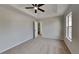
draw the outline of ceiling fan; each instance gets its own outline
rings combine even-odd
[[[34,9],[36,14],[38,9],[39,10],[41,10],[39,11],[44,12],[46,11],[40,8],[40,7],[44,5],[45,4],[32,4],[33,7],[25,7],[25,9]]]

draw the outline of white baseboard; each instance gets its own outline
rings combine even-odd
[[[42,37],[49,39],[59,40],[63,40],[63,38],[54,38],[43,36]]]
[[[29,39],[22,41],[9,47],[0,51],[0,54],[8,50],[21,44],[29,40],[33,39],[34,38],[29,38]]]

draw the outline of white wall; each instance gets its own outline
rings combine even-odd
[[[0,53],[6,50],[7,49],[8,49],[17,45],[25,41],[29,40],[33,38],[33,22],[34,18],[17,10],[18,9],[11,8],[10,6],[4,5],[0,5]]]
[[[57,39],[61,39],[63,37],[62,34],[63,30],[62,32],[62,19],[63,21],[62,17],[55,17],[53,18],[54,17],[51,18],[41,19],[42,27],[42,36],[46,38]],[[61,36],[62,36],[62,37],[61,38]]]
[[[70,49],[71,53],[78,53],[79,55],[79,5],[71,5],[65,14],[66,17],[66,14],[70,11],[72,11],[72,42],[71,42],[65,38],[65,42],[69,49]],[[65,22],[64,21],[64,23],[65,23]]]

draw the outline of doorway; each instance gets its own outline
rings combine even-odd
[[[38,35],[42,36],[42,23],[40,22],[38,22]]]
[[[35,38],[39,36],[42,36],[42,23],[37,21],[34,21],[33,24],[34,32],[34,36],[33,34],[34,38]]]
[[[34,32],[33,36],[35,39],[38,35],[38,23],[39,22],[35,21],[33,23],[33,34]]]

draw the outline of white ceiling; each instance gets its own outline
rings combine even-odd
[[[60,16],[64,14],[64,13],[67,9],[69,5],[65,4],[46,4],[40,7],[40,8],[45,10],[45,12],[42,12],[38,10],[38,12],[36,13],[34,13],[34,9],[25,9],[25,7],[32,7],[32,5],[30,4],[13,4],[10,6],[17,8],[17,9],[22,11],[38,19],[46,18],[49,17]]]

